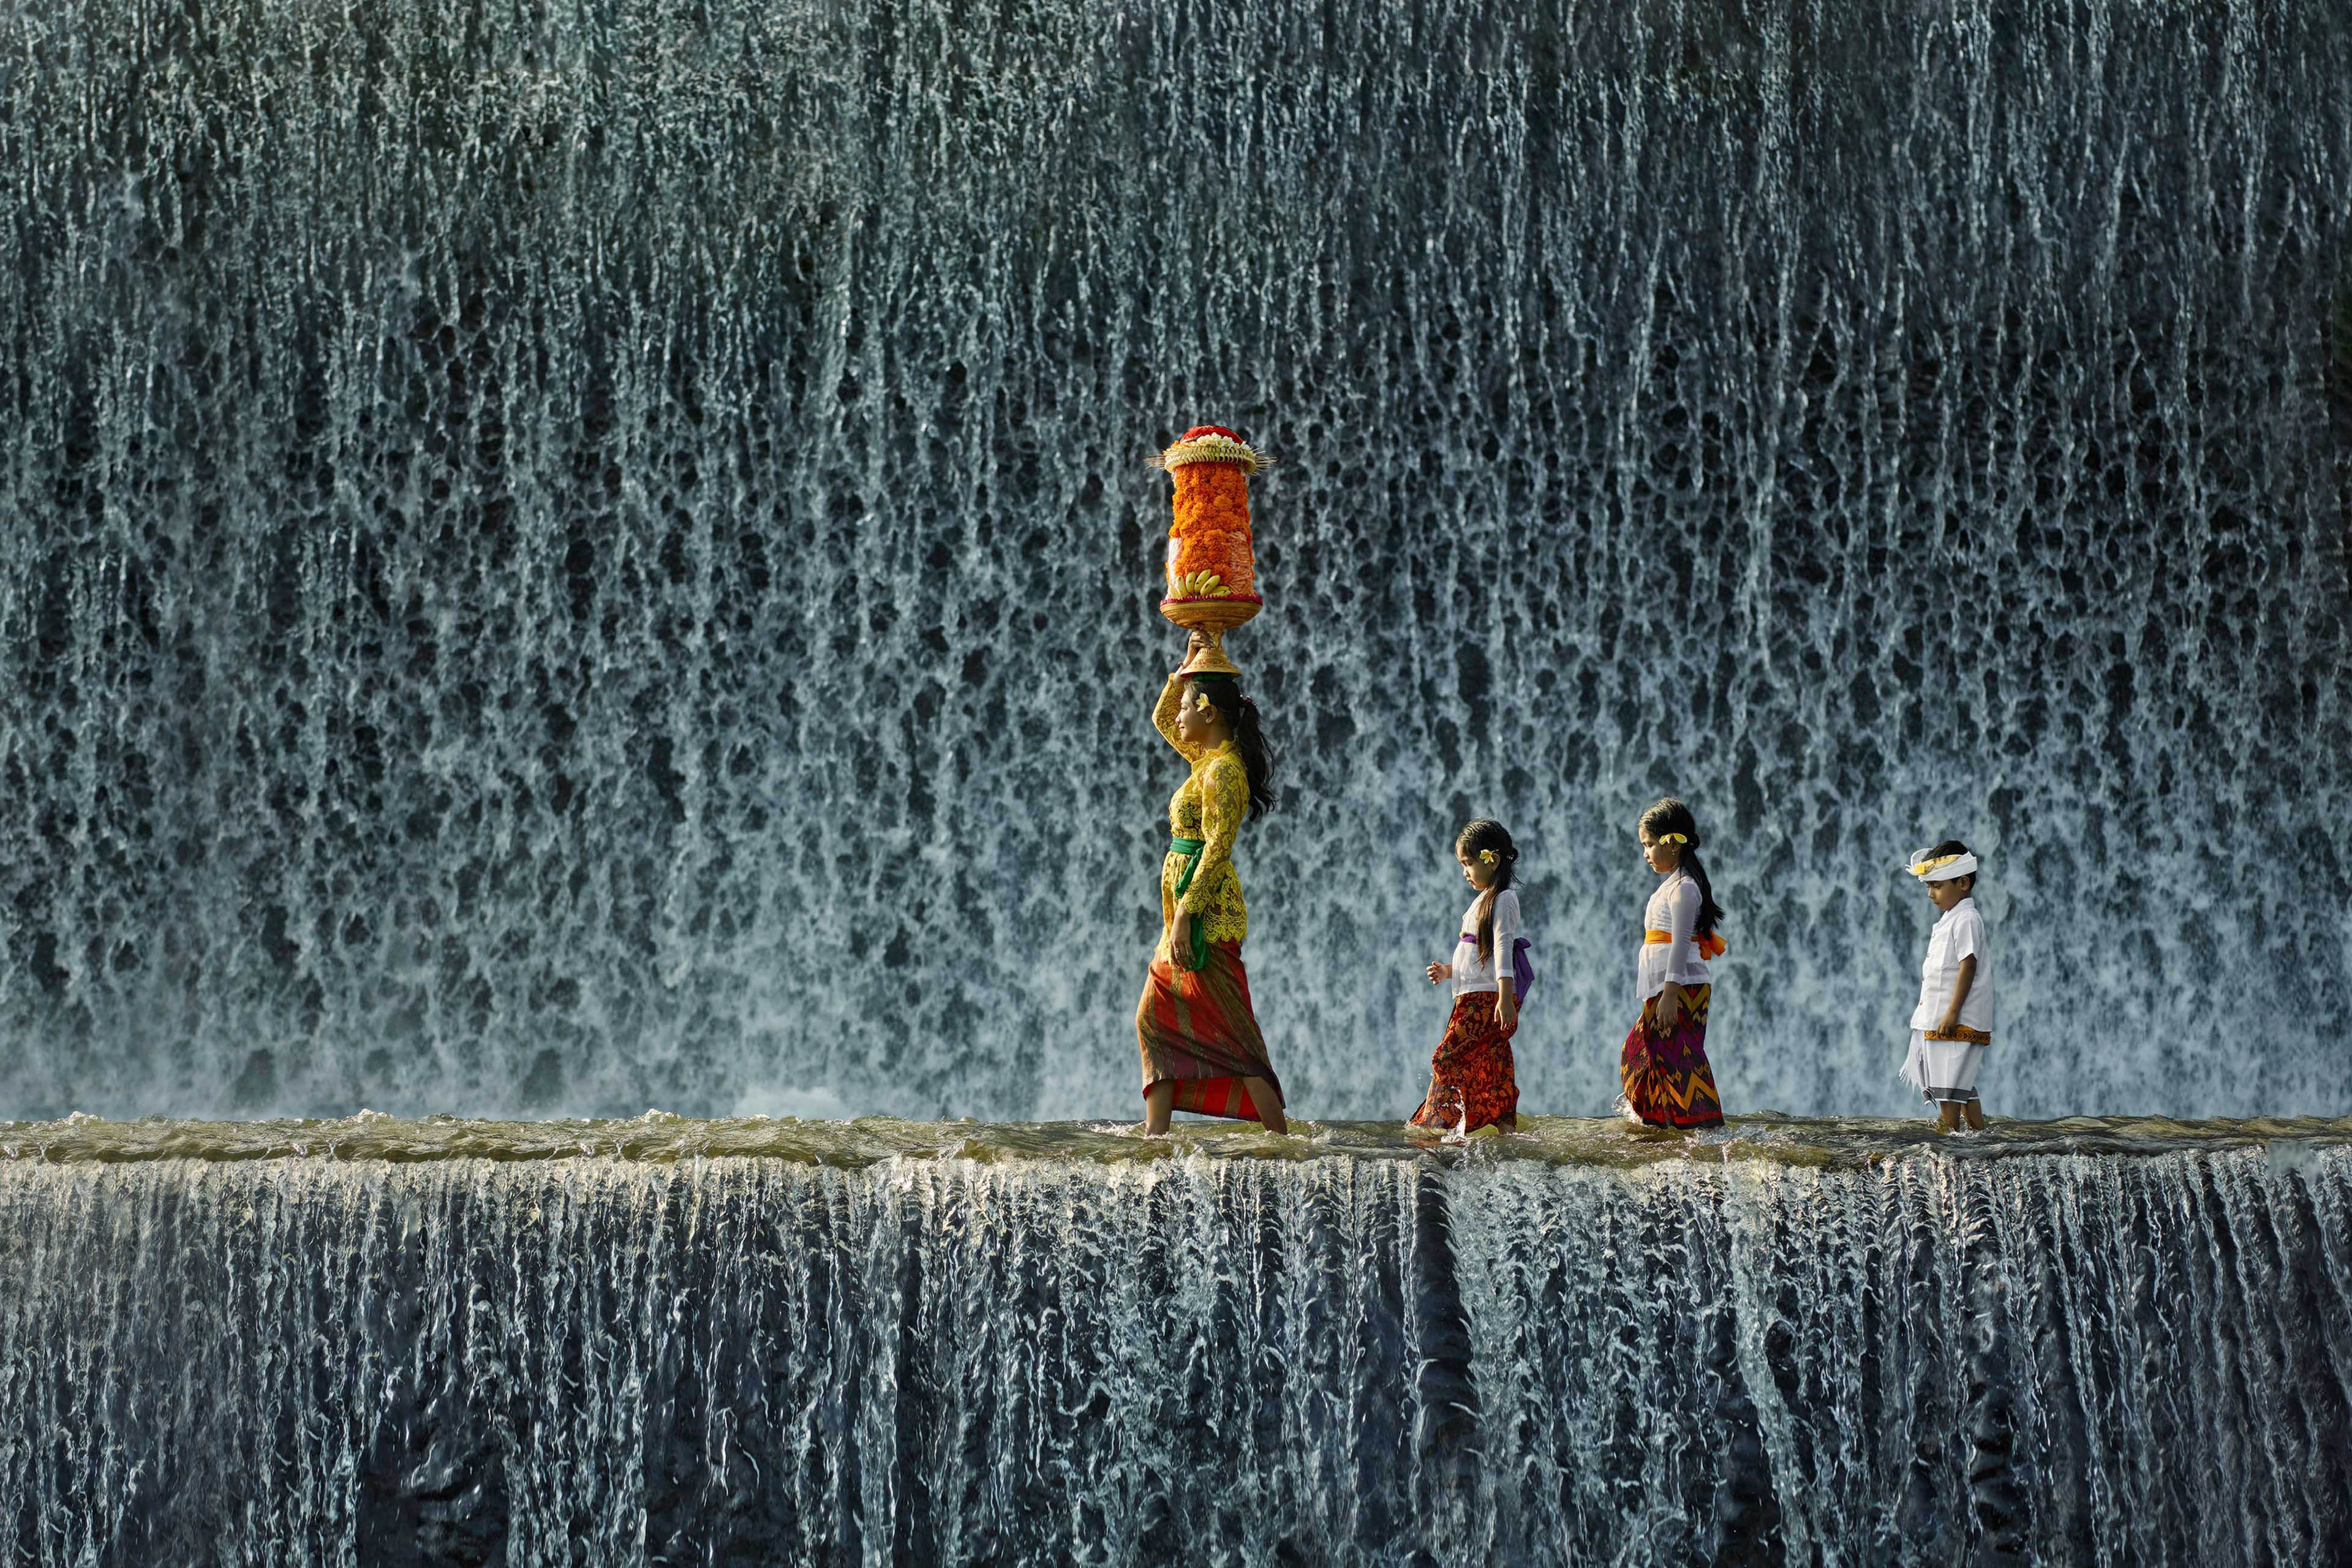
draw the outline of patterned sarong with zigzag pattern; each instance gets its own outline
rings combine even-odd
[[[1649,999],[1625,1042],[1620,1062],[1624,1106],[1647,1124],[1686,1129],[1721,1124],[1724,1115],[1705,1047],[1712,985],[1682,986],[1685,1002],[1671,1030],[1662,1032],[1657,1022],[1657,998]]]

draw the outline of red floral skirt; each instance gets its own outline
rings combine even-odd
[[[1238,942],[1209,943],[1207,965],[1200,971],[1175,969],[1165,959],[1152,962],[1136,1015],[1144,1092],[1163,1082],[1174,1083],[1174,1108],[1192,1113],[1247,1121],[1261,1120],[1242,1080],[1251,1077],[1265,1079],[1281,1098],[1281,1083],[1271,1066],[1252,1005]]]
[[[1423,1102],[1409,1120],[1417,1126],[1473,1131],[1488,1125],[1515,1129],[1517,1095],[1510,1040],[1517,1027],[1504,1028],[1496,1022],[1496,993],[1473,992],[1457,996],[1442,1039],[1433,1055],[1431,1084]]]
[[[1685,1002],[1670,1032],[1658,1029],[1654,996],[1644,1005],[1641,1017],[1627,1037],[1621,1059],[1622,1106],[1650,1125],[1686,1129],[1721,1125],[1724,1115],[1704,1046],[1712,986],[1682,987]]]

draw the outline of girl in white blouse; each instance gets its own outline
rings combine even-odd
[[[1478,894],[1462,917],[1453,959],[1429,964],[1425,972],[1432,985],[1451,979],[1454,1001],[1444,1032],[1433,1056],[1431,1086],[1410,1121],[1414,1125],[1468,1133],[1488,1126],[1515,1130],[1517,1094],[1510,1040],[1516,1031],[1524,977],[1532,973],[1524,957],[1516,877],[1518,851],[1502,823],[1481,818],[1465,826],[1457,837],[1454,854],[1465,879]]]
[[[1712,991],[1707,963],[1727,947],[1715,928],[1724,913],[1713,899],[1707,875],[1696,851],[1702,839],[1687,805],[1669,796],[1652,805],[1638,820],[1637,835],[1645,862],[1663,879],[1646,907],[1637,962],[1637,1018],[1621,1055],[1622,1111],[1647,1124],[1685,1129],[1721,1125],[1724,1116],[1704,1044]]]

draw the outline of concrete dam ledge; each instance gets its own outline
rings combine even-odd
[[[1921,1123],[1747,1117],[1706,1136],[1646,1134],[1614,1122],[1535,1119],[1520,1133],[1428,1146],[1385,1124],[1301,1124],[1294,1137],[1200,1125],[1150,1143],[1112,1124],[693,1121],[656,1114],[631,1121],[0,1123],[0,1563],[1554,1563],[2346,1562],[2352,1511],[2352,1122],[2081,1119],[1937,1140]]]
[[[236,1162],[295,1158],[405,1163],[471,1159],[525,1162],[600,1157],[652,1163],[736,1157],[852,1168],[911,1158],[1072,1162],[1114,1165],[1201,1158],[1293,1162],[1333,1158],[1536,1163],[1631,1168],[1668,1162],[1862,1168],[1921,1153],[1964,1161],[2060,1154],[2157,1154],[2279,1146],[2283,1159],[2302,1149],[2352,1145],[2352,1117],[2293,1116],[2186,1120],[2158,1116],[2079,1116],[2053,1121],[1995,1119],[1982,1134],[1939,1135],[1929,1118],[1796,1117],[1769,1111],[1731,1116],[1724,1128],[1690,1133],[1636,1126],[1616,1118],[1523,1116],[1516,1131],[1440,1138],[1398,1122],[1294,1120],[1295,1132],[1279,1138],[1251,1123],[1180,1120],[1167,1139],[1142,1139],[1134,1121],[993,1122],[895,1119],[689,1118],[654,1109],[638,1117],[528,1121],[430,1116],[406,1119],[363,1110],[351,1118],[224,1121],[158,1117],[120,1121],[79,1113],[52,1121],[0,1121],[0,1163]]]

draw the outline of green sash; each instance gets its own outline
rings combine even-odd
[[[1169,852],[1186,857],[1186,864],[1174,890],[1176,899],[1181,900],[1192,883],[1206,847],[1205,840],[1171,837]],[[1190,925],[1190,968],[1196,973],[1206,968],[1209,945],[1201,919],[1196,913]]]

